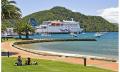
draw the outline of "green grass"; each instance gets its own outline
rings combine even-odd
[[[113,71],[102,69],[94,67],[84,67],[83,65],[75,64],[71,64],[63,62],[54,61],[48,60],[36,59],[32,59],[32,61],[37,61],[38,63],[38,65],[34,65],[24,66],[15,66],[14,63],[16,62],[16,58],[12,57],[8,58],[6,57],[2,57],[2,72],[113,72]],[[23,59],[23,63],[25,60],[26,59]]]
[[[12,41],[16,41],[18,39],[12,38],[8,38],[8,41],[6,38],[4,41],[4,38],[1,38],[1,42]]]

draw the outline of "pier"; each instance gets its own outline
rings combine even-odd
[[[95,39],[82,39],[75,38],[71,39],[38,39],[30,40],[32,39],[20,42],[16,42],[15,44],[26,44],[35,43],[44,42],[48,42],[61,41],[98,41]]]

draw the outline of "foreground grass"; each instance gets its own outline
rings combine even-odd
[[[16,41],[17,39],[13,38],[9,38],[4,40],[4,38],[1,38],[1,42],[12,41]],[[19,40],[20,39],[18,39],[18,40]]]
[[[83,65],[73,64],[66,63],[62,62],[52,61],[48,60],[36,59],[32,59],[32,61],[37,61],[38,63],[38,65],[34,65],[24,66],[15,66],[14,63],[16,62],[16,58],[12,57],[8,58],[6,57],[2,57],[2,72],[114,72],[112,71],[103,69],[92,67],[84,67]],[[25,62],[25,59],[23,59],[23,62]]]

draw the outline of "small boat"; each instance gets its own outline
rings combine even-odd
[[[42,34],[40,35],[42,36],[52,36],[49,34],[44,33]]]
[[[82,34],[87,34],[83,32]]]
[[[71,33],[69,34],[75,37],[77,37],[77,34],[73,33]]]
[[[105,34],[101,32],[98,32],[95,34],[96,37],[100,37]]]
[[[103,36],[102,35],[102,34],[98,32],[94,35],[97,37]]]

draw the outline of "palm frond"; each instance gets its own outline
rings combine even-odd
[[[1,15],[2,13],[2,20],[5,19],[19,18],[21,17],[21,10],[13,4],[17,4],[16,3],[15,1],[3,0],[2,1],[2,7],[1,5],[2,10]]]
[[[9,3],[16,4],[16,2],[14,1],[9,1]]]

